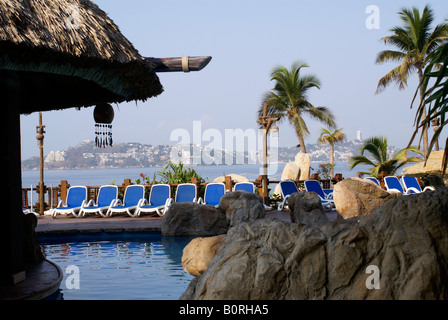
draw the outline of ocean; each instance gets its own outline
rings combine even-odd
[[[47,187],[58,186],[62,180],[67,180],[71,186],[79,185],[86,186],[99,186],[113,183],[119,186],[126,179],[134,180],[139,178],[142,173],[152,178],[155,173],[162,170],[162,167],[152,167],[150,168],[132,168],[110,169],[63,170],[46,170],[44,173],[44,182]],[[212,182],[217,177],[230,174],[236,174],[244,176],[253,181],[261,175],[262,165],[258,164],[247,164],[245,165],[233,165],[229,166],[225,165],[217,166],[185,166],[193,169],[208,182]],[[39,171],[22,171],[22,187],[27,188],[31,186],[35,186],[39,183],[40,177]],[[334,173],[341,173],[344,178],[352,176],[356,176],[356,172],[360,170],[366,170],[366,167],[357,167],[351,172],[347,163],[336,163],[335,169]],[[273,173],[268,176],[272,180],[280,180],[285,163],[279,163]],[[311,163],[311,174],[317,171],[319,163]]]

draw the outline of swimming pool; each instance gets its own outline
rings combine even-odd
[[[177,300],[185,290],[193,277],[184,271],[181,264],[182,250],[193,237],[163,237],[159,232],[129,233],[86,233],[62,235],[42,235],[38,237],[46,258],[59,266],[65,275],[58,292],[49,299],[78,300]]]

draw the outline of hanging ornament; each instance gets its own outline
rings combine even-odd
[[[108,146],[113,147],[112,130],[112,122],[114,118],[114,112],[113,107],[109,104],[104,103],[96,106],[94,110],[95,130],[95,145],[100,148]]]

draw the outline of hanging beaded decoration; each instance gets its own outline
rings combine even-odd
[[[99,148],[108,146],[113,147],[112,130],[112,122],[114,118],[114,112],[113,107],[109,104],[100,104],[95,107],[94,111],[95,129],[95,145]]]

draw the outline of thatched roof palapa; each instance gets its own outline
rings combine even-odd
[[[106,103],[118,103],[126,101],[142,101],[160,94],[163,90],[156,72],[199,71],[209,63],[212,57],[144,58],[122,34],[112,20],[95,4],[89,0],[0,0],[0,83],[3,129],[5,142],[0,151],[0,167],[9,169],[2,176],[8,192],[2,203],[3,208],[0,212],[0,241],[2,245],[2,262],[0,266],[0,285],[13,285],[24,281],[29,271],[24,269],[34,257],[25,257],[31,250],[25,250],[24,239],[25,225],[32,226],[31,222],[25,224],[22,206],[21,178],[20,115],[40,111],[45,111],[75,107],[86,107]]]
[[[22,94],[20,104],[20,113],[25,114],[33,112],[76,107],[91,106],[101,102],[116,103],[135,100],[144,100],[159,95],[163,90],[158,77],[154,72],[155,64],[141,56],[129,41],[121,33],[118,28],[105,12],[90,0],[0,0],[0,76],[7,77],[9,72],[16,72],[20,78]]]

